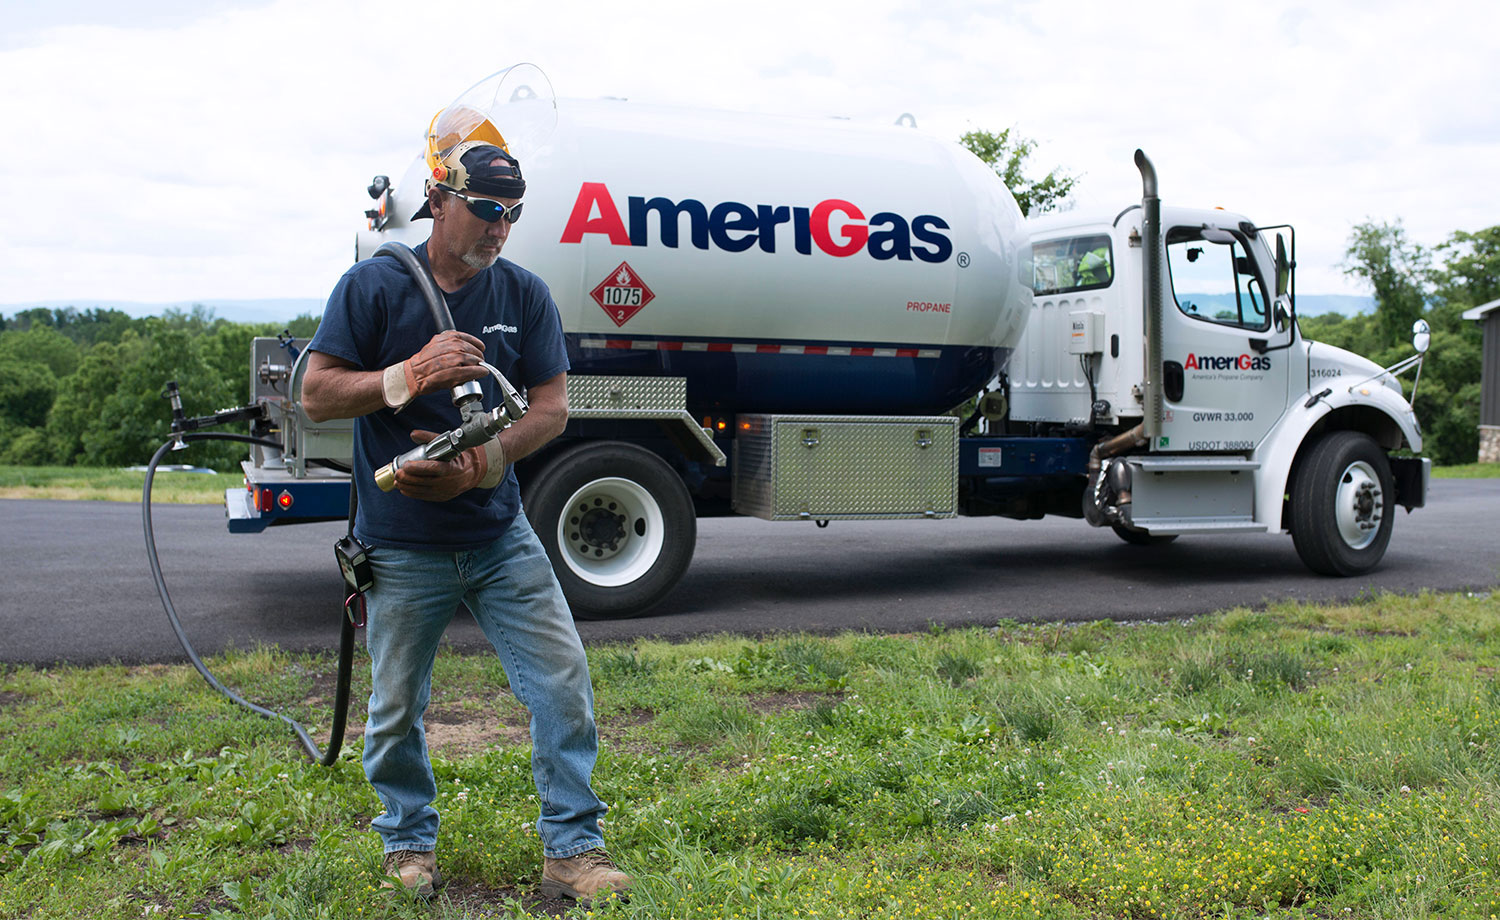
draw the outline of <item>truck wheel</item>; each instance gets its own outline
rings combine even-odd
[[[657,454],[624,442],[599,442],[576,446],[558,455],[533,477],[522,502],[548,554],[560,583],[577,619],[625,618],[641,614],[661,600],[677,584],[691,560],[696,540],[696,518],[692,500],[679,476]]]
[[[1140,530],[1134,530],[1126,527],[1116,522],[1111,524],[1113,530],[1120,539],[1129,544],[1139,546],[1154,546],[1168,544],[1177,538],[1178,534],[1153,535]]]
[[[1294,472],[1290,492],[1291,506],[1290,527],[1297,552],[1308,568],[1323,575],[1352,576],[1371,570],[1380,562],[1387,548],[1393,528],[1394,488],[1388,457],[1367,434],[1353,431],[1334,431],[1314,443]]]

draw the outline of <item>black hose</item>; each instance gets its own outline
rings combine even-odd
[[[455,325],[445,299],[429,270],[423,265],[412,249],[401,243],[394,241],[387,241],[376,249],[374,256],[390,256],[401,262],[413,279],[428,306],[431,315],[440,332],[455,330]]]
[[[191,663],[211,687],[232,701],[260,715],[287,723],[296,734],[310,759],[324,766],[331,766],[336,762],[342,746],[348,708],[356,627],[348,615],[343,616],[333,718],[327,750],[322,752],[302,725],[290,717],[249,702],[226,687],[213,676],[192,647],[173,605],[164,579],[154,538],[151,510],[151,496],[155,472],[162,458],[178,441],[174,439],[163,444],[154,454],[147,468],[142,495],[143,520],[148,559],[157,589],[172,627]],[[181,441],[220,440],[240,442],[281,449],[280,442],[229,433],[203,432],[183,435]]]

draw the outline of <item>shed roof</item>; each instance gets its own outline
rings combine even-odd
[[[1480,320],[1484,319],[1486,315],[1500,308],[1500,298],[1478,306],[1465,311],[1461,317],[1466,320]]]

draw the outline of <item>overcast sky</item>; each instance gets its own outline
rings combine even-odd
[[[1412,239],[1427,245],[1500,222],[1495,174],[1500,162],[1500,50],[1495,3],[1474,2],[975,2],[878,0],[720,3],[349,0],[0,0],[0,182],[11,194],[0,232],[0,304],[63,300],[183,301],[222,298],[323,297],[350,261],[371,175],[404,171],[432,114],[472,82],[511,63],[530,60],[546,70],[560,98],[626,97],[634,101],[887,122],[911,112],[922,130],[951,139],[966,130],[1015,128],[1038,143],[1033,166],[1077,173],[1076,207],[1119,210],[1141,195],[1131,153],[1140,146],[1155,160],[1164,202],[1239,210],[1262,224],[1289,222],[1298,228],[1298,293],[1367,293],[1338,267],[1351,227],[1364,219],[1403,220]]]

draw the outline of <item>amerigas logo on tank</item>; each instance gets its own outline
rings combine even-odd
[[[815,249],[834,257],[847,257],[863,251],[876,260],[898,259],[940,263],[950,259],[954,246],[945,232],[950,225],[938,216],[926,214],[910,218],[888,211],[866,215],[857,205],[843,199],[829,198],[809,207],[725,202],[710,207],[692,197],[676,201],[663,197],[629,196],[624,216],[604,182],[583,182],[559,242],[580,244],[588,234],[604,235],[612,245],[642,247],[651,245],[650,226],[655,224],[660,245],[678,249],[682,231],[682,216],[686,214],[688,242],[697,249],[715,248],[738,253],[756,246],[770,254],[789,243],[795,252],[810,256]],[[647,220],[653,211],[658,219]]]

